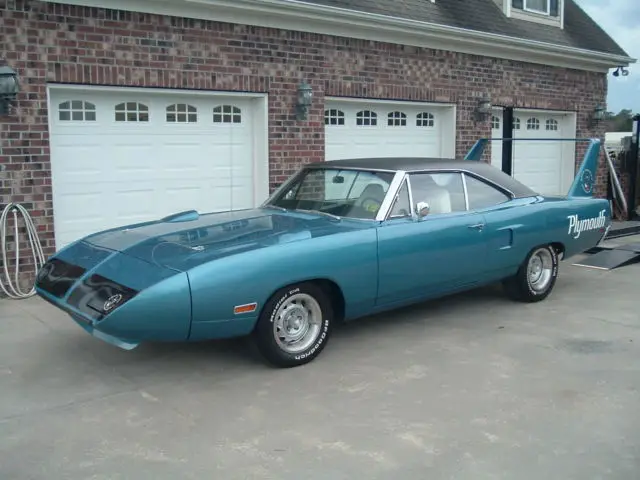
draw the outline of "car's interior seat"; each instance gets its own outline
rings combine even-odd
[[[428,202],[430,209],[430,214],[452,213],[452,209],[451,200],[449,192],[446,188],[439,186],[429,175],[420,175],[419,183],[412,179],[412,185],[414,192],[414,201],[417,205],[418,202]]]
[[[367,185],[359,196],[359,205],[362,205],[362,202],[368,199],[370,200],[372,199],[380,203],[382,203],[385,197],[385,192],[383,186],[376,183],[372,183]]]

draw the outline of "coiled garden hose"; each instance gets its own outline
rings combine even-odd
[[[0,232],[4,278],[0,279],[0,286],[4,292],[9,298],[16,299],[23,299],[35,295],[35,283],[28,292],[21,291],[19,283],[20,267],[20,248],[18,222],[18,212],[23,216],[33,258],[36,272],[41,268],[45,261],[45,257],[38,234],[37,229],[30,214],[22,205],[14,203],[9,203],[4,209],[0,217]],[[14,228],[15,256],[15,269],[13,279],[10,276],[6,246],[7,248],[7,220],[11,212],[13,214]]]

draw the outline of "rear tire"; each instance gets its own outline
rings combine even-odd
[[[289,368],[303,365],[315,359],[326,346],[332,331],[334,316],[331,300],[321,288],[312,283],[305,282],[289,286],[281,289],[272,296],[263,308],[254,331],[254,339],[257,347],[263,357],[274,366],[281,368]]]
[[[502,282],[506,293],[510,298],[517,301],[530,303],[542,301],[550,294],[554,287],[558,276],[559,265],[558,254],[552,245],[545,245],[533,249],[528,255],[516,274]]]

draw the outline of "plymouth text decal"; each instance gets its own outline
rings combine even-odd
[[[578,238],[583,231],[587,231],[599,229],[604,227],[606,222],[605,210],[601,210],[598,216],[583,219],[579,219],[577,214],[570,215],[567,217],[569,220],[569,225],[568,234],[571,235],[573,234],[574,238]]]

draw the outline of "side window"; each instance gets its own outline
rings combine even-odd
[[[471,210],[485,208],[503,203],[511,199],[509,196],[492,186],[476,178],[465,174],[465,178],[470,211]]]
[[[466,207],[462,177],[460,173],[448,173],[415,173],[410,175],[410,181],[414,207],[420,202],[428,202],[430,210],[429,215],[465,211]]]
[[[388,218],[397,218],[411,216],[411,209],[408,186],[406,181],[404,181],[401,188],[399,190]]]

